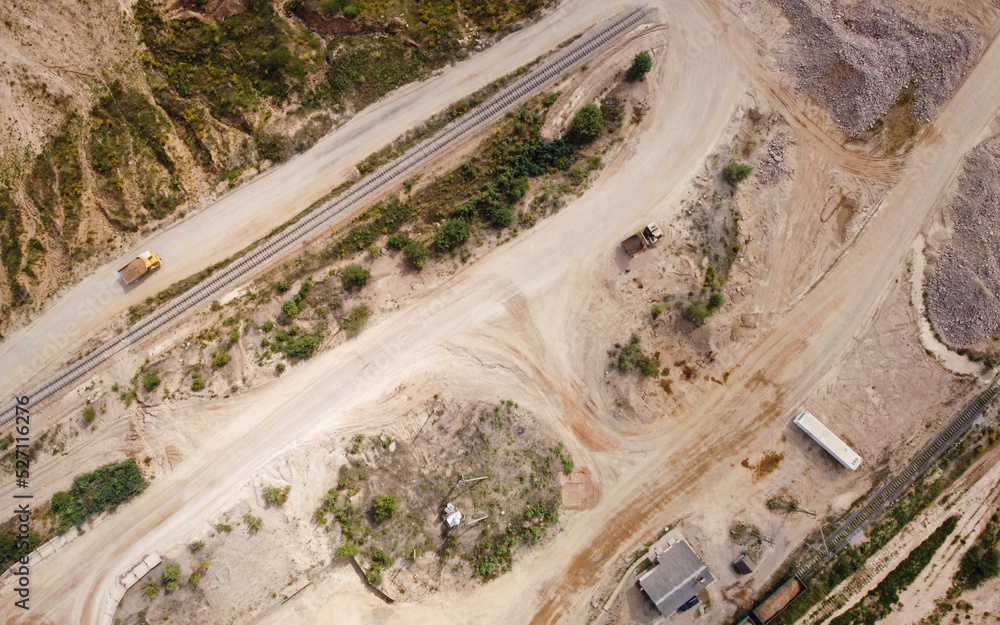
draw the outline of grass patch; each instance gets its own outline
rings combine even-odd
[[[347,333],[349,337],[357,336],[363,329],[367,322],[371,314],[371,310],[365,305],[358,305],[353,308],[345,317],[341,322],[341,326]]]

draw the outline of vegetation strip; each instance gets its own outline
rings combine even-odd
[[[959,516],[952,516],[947,519],[927,538],[911,551],[909,555],[901,562],[873,589],[855,605],[831,621],[830,625],[871,625],[891,614],[893,605],[899,602],[899,593],[907,588],[930,562],[936,552],[957,526]]]
[[[41,521],[42,531],[32,526],[27,545],[16,543],[17,530],[12,518],[0,528],[0,562],[5,568],[56,535],[62,535],[74,526],[78,527],[94,516],[106,511],[113,512],[118,506],[130,500],[145,490],[147,484],[134,460],[129,459],[120,463],[107,464],[91,472],[75,477],[69,491],[56,492],[48,505],[36,508],[32,516],[33,521]]]

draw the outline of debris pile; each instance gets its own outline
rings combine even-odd
[[[768,186],[776,184],[782,175],[792,176],[793,172],[785,163],[785,153],[786,143],[795,139],[779,132],[768,142],[766,154],[758,166],[756,172],[756,179],[759,184]]]
[[[913,110],[921,123],[932,119],[937,107],[949,99],[982,52],[976,31],[970,23],[953,17],[933,18],[887,0],[871,0],[851,4],[795,0],[772,0],[792,25],[786,36],[790,47],[779,56],[786,69],[797,77],[800,89],[827,105],[833,117],[848,135],[854,135],[868,128],[890,109],[905,86],[914,78],[920,85]]]

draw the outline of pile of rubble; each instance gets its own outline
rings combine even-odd
[[[778,133],[768,142],[766,154],[758,166],[755,173],[756,180],[759,184],[768,186],[776,184],[782,175],[791,177],[793,172],[785,163],[785,151],[786,143],[794,140],[783,133]]]
[[[953,236],[945,248],[927,286],[927,296],[931,317],[946,341],[954,345],[972,345],[991,338],[1000,327],[1000,134],[976,147],[966,158],[958,185],[958,192],[947,210]]]
[[[849,5],[821,0],[773,0],[792,25],[785,38],[790,47],[778,55],[785,68],[797,77],[800,89],[827,105],[833,117],[850,136],[868,128],[891,108],[903,88],[914,78],[919,86],[914,112],[921,122],[930,121],[939,105],[948,100],[982,52],[978,36],[971,23],[954,18],[933,18],[890,0],[867,0]]]

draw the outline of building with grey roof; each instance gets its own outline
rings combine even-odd
[[[670,615],[685,603],[715,581],[714,576],[685,540],[676,540],[665,550],[657,554],[658,564],[639,578],[638,585],[663,615]]]

